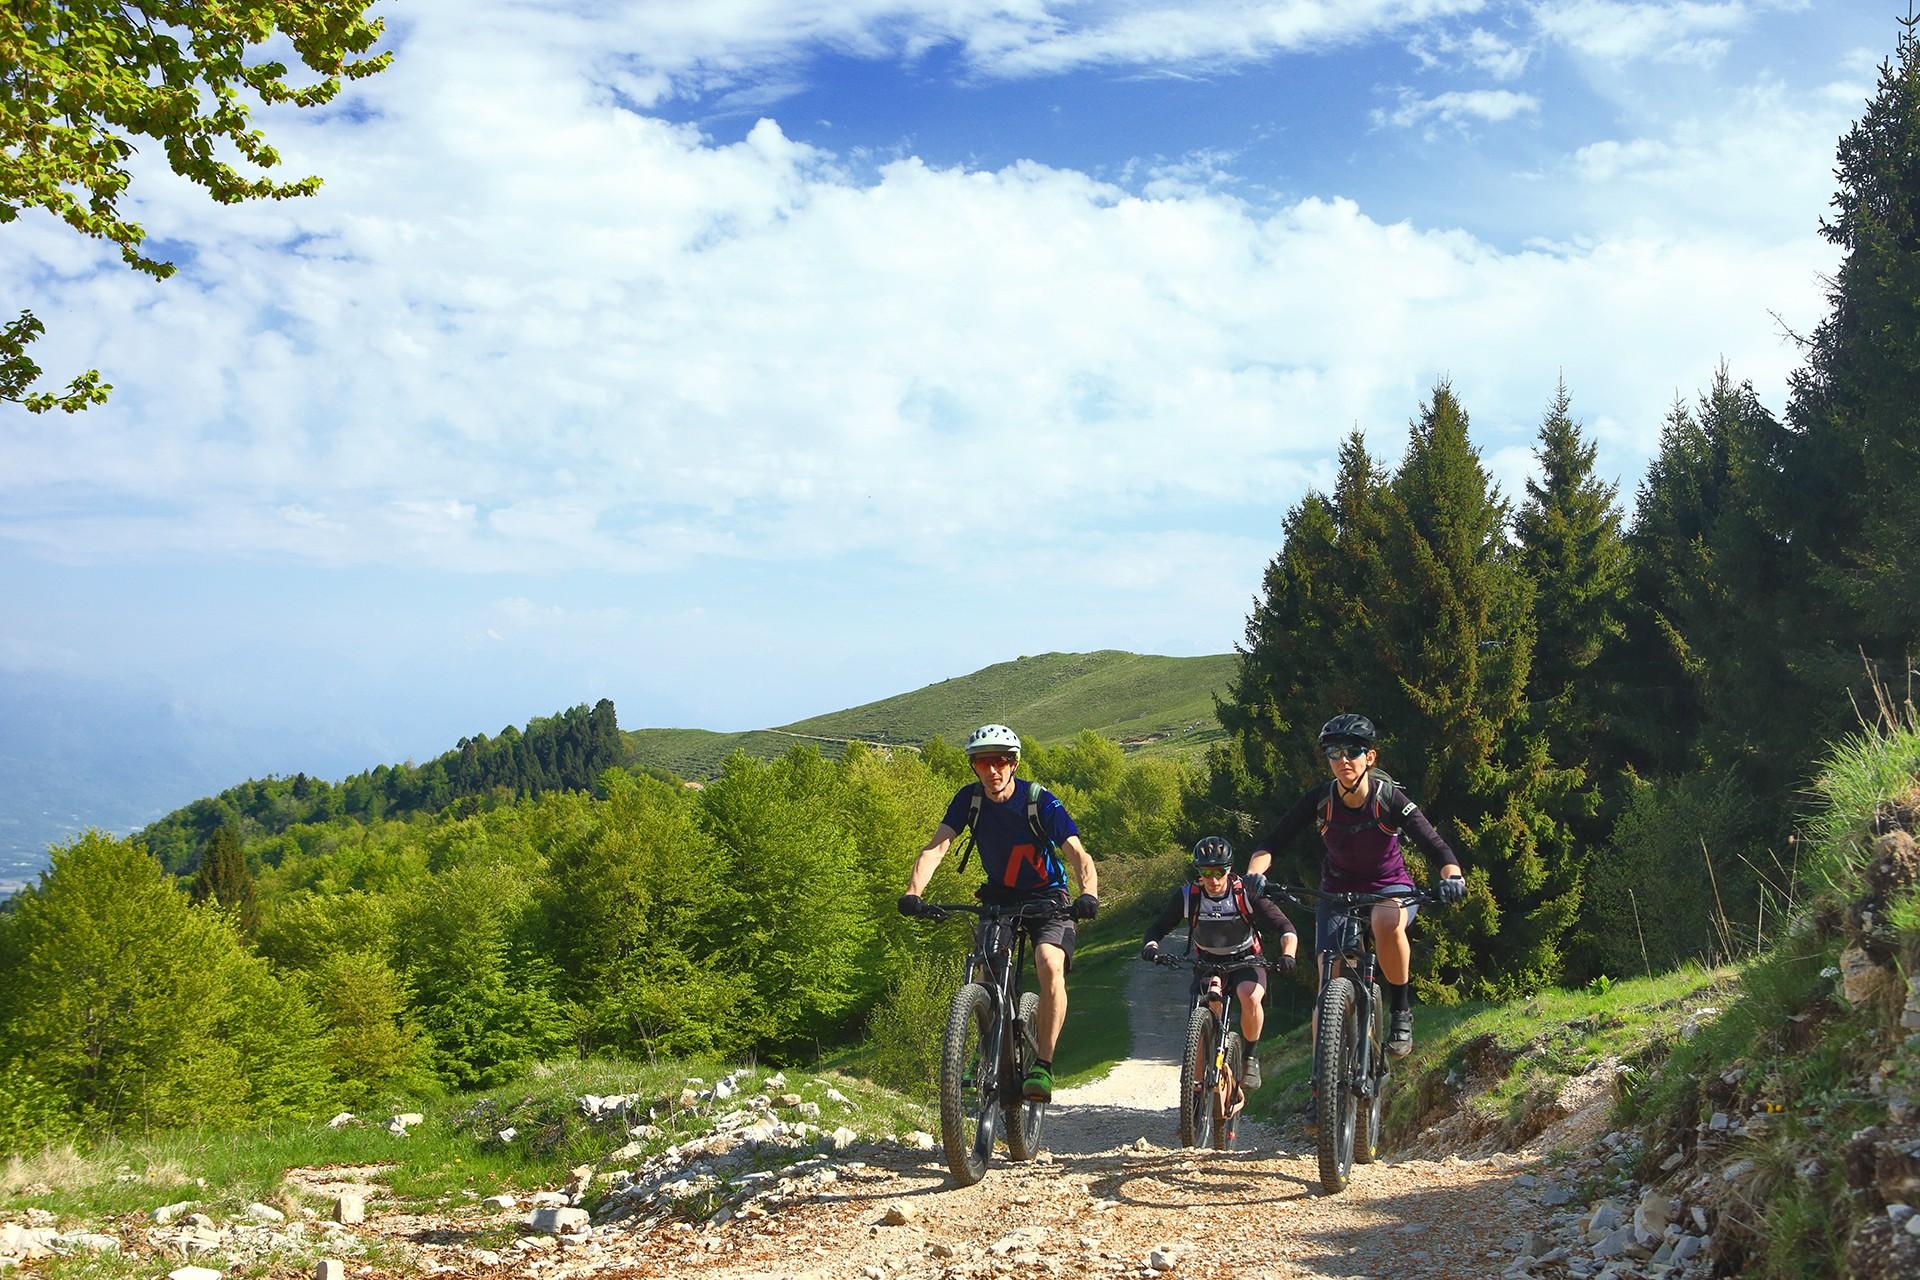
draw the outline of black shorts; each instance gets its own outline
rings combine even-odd
[[[1020,927],[1032,947],[1044,943],[1060,947],[1065,954],[1065,970],[1070,973],[1077,937],[1077,923],[1068,916],[1056,919],[1037,918],[1020,920]],[[980,900],[1005,906],[1028,902],[1050,902],[1065,909],[1069,904],[1064,894],[1043,894],[1030,897],[1004,897],[982,891],[975,894]]]
[[[1267,985],[1267,969],[1258,965],[1249,965],[1242,968],[1237,968],[1221,976],[1227,993],[1234,994],[1241,982],[1253,982],[1262,986]],[[1190,996],[1197,997],[1206,989],[1211,975],[1195,971],[1190,984]],[[1195,958],[1204,958],[1204,954],[1196,951]]]

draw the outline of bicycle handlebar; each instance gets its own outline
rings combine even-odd
[[[1191,968],[1200,973],[1215,973],[1224,974],[1247,968],[1263,968],[1273,971],[1281,971],[1282,967],[1278,962],[1262,956],[1250,956],[1243,959],[1231,961],[1219,961],[1186,956],[1178,956],[1165,953],[1156,953],[1151,959],[1152,963],[1171,968]]]
[[[1412,893],[1347,892],[1331,892],[1294,885],[1268,885],[1268,895],[1281,894],[1302,901],[1308,899],[1328,902],[1338,907],[1352,909],[1390,903],[1407,906],[1448,905],[1437,895],[1425,890],[1416,890]]]
[[[1040,920],[1067,919],[1071,917],[1070,905],[1053,902],[1026,902],[1007,904],[977,903],[938,903],[922,902],[918,917],[936,922],[945,920],[951,913],[957,912],[986,917],[990,916]]]

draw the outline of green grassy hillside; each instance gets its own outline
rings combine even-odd
[[[1132,749],[1152,754],[1185,754],[1199,749],[1222,733],[1213,710],[1213,694],[1224,691],[1236,665],[1235,654],[1171,657],[1106,650],[1084,654],[1052,653],[1016,659],[882,700],[764,730],[725,734],[683,729],[644,729],[626,732],[632,764],[663,767],[690,779],[711,776],[735,748],[763,758],[778,755],[798,741],[814,741],[827,753],[836,754],[846,739],[918,746],[937,734],[956,744],[983,721],[1002,721],[1036,741],[1057,741],[1089,728]]]

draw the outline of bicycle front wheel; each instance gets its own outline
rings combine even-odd
[[[1046,1103],[1029,1102],[1018,1096],[1003,1103],[1003,1117],[1009,1154],[1012,1160],[1021,1162],[1033,1160],[1041,1149]],[[1021,994],[1018,1005],[1019,1019],[1008,1038],[1010,1042],[1005,1060],[1006,1079],[1017,1092],[1037,1053],[1034,1038],[1039,1000],[1038,993],[1029,991]]]
[[[1358,1031],[1355,989],[1347,977],[1336,977],[1324,987],[1317,1015],[1314,1073],[1319,1168],[1324,1191],[1335,1194],[1346,1187],[1352,1169],[1358,1098],[1352,1086],[1357,1064],[1353,1061]]]
[[[1214,1116],[1212,1144],[1218,1150],[1231,1149],[1237,1132],[1237,1114],[1234,1095],[1241,1087],[1239,1082],[1243,1072],[1243,1042],[1239,1032],[1227,1032],[1219,1082],[1210,1094]]]
[[[1213,1095],[1208,1085],[1208,1075],[1213,1062],[1216,1027],[1210,1011],[1204,1006],[1194,1008],[1190,1016],[1181,1076],[1180,1136],[1183,1146],[1204,1147],[1212,1144],[1214,1127]]]
[[[1384,1100],[1388,1075],[1385,1062],[1386,1011],[1379,983],[1371,986],[1370,1011],[1366,1075],[1374,1087],[1371,1096],[1360,1099],[1357,1113],[1353,1162],[1360,1164],[1372,1163],[1377,1155],[1384,1113]]]
[[[939,1086],[942,1139],[947,1165],[956,1182],[965,1187],[978,1182],[985,1173],[992,1142],[992,1118],[998,1084],[996,1066],[986,1052],[992,1017],[992,996],[984,986],[973,982],[960,987],[952,999],[943,1039]]]

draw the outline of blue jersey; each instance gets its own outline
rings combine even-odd
[[[1012,796],[1000,803],[982,794],[980,811],[973,837],[986,875],[985,889],[990,892],[1032,894],[1066,890],[1068,879],[1056,849],[1068,838],[1078,834],[1077,826],[1057,797],[1040,787],[1037,813],[1048,843],[1043,849],[1027,820],[1028,792],[1038,785],[1026,779],[1015,779]],[[957,791],[943,818],[943,824],[957,833],[965,831],[976,783]]]

